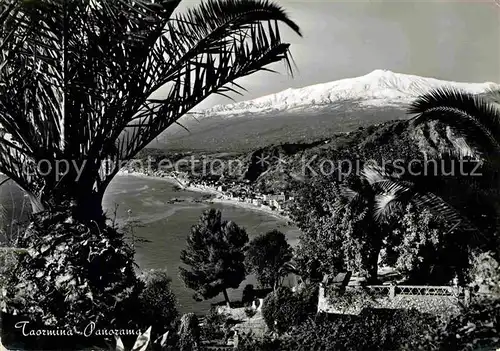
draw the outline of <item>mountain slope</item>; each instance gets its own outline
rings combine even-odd
[[[449,86],[475,93],[481,93],[490,89],[500,89],[500,85],[491,82],[481,83],[460,83],[391,72],[387,70],[375,70],[361,77],[344,79],[327,83],[313,85],[297,89],[288,89],[278,93],[247,101],[224,105],[218,105],[204,111],[204,115],[214,115],[252,113],[261,113],[282,111],[300,108],[316,108],[347,101],[359,101],[362,106],[385,106],[403,104],[407,103],[419,95],[431,89]]]

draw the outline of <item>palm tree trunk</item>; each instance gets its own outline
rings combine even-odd
[[[62,212],[70,210],[72,215],[76,220],[80,220],[86,222],[95,222],[101,225],[105,219],[102,204],[103,195],[99,192],[93,191],[86,187],[82,186],[79,190],[62,191],[50,195],[47,200],[51,210],[60,211]]]
[[[378,241],[373,244],[374,246],[370,254],[369,260],[368,265],[369,263],[368,271],[367,282],[371,284],[377,283],[378,281],[378,260],[381,249],[382,244],[381,241]]]
[[[80,196],[76,199],[76,205],[73,211],[73,215],[74,215],[76,219],[87,221],[94,221],[100,223],[105,219],[103,211],[102,202],[102,196],[97,193],[93,192],[89,194],[84,194]]]

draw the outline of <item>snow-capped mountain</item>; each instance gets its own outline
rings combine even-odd
[[[326,83],[318,84],[297,89],[288,89],[278,93],[261,97],[256,99],[224,105],[217,105],[202,112],[207,115],[227,116],[252,113],[260,113],[327,108],[343,102],[355,101],[364,106],[396,106],[410,102],[419,95],[435,88],[440,88],[448,86],[474,93],[481,93],[493,89],[500,89],[500,85],[492,82],[480,83],[461,83],[392,72],[378,69],[360,77],[344,79]]]

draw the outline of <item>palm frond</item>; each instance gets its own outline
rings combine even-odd
[[[484,92],[485,93],[480,94],[481,98],[485,99],[486,100],[491,103],[495,104],[500,105],[500,90],[498,89],[489,89]]]
[[[450,223],[452,223],[454,227],[459,227],[464,230],[470,231],[483,236],[480,230],[456,209],[437,195],[431,193],[419,194],[421,193],[416,193],[413,198],[413,203],[419,208],[427,208],[436,216],[445,220]]]
[[[380,167],[379,166],[366,164],[361,172],[361,176],[371,185],[373,185],[379,182],[386,180],[388,176],[385,170]]]
[[[453,225],[462,229],[473,231],[482,235],[480,230],[473,224],[455,208],[441,197],[429,191],[426,191],[425,180],[429,181],[429,179],[421,179],[419,183],[424,183],[418,185],[410,181],[399,179],[390,175],[390,174],[380,167],[369,165],[365,165],[362,174],[365,179],[372,187],[374,199],[373,212],[373,216],[377,221],[382,222],[386,221],[394,215],[403,210],[409,203],[413,203],[418,208],[422,209],[427,208],[435,215],[445,220]]]
[[[341,196],[349,202],[351,203],[353,202],[357,202],[362,198],[362,194],[359,192],[351,188],[345,186],[341,186],[340,189],[340,196]]]
[[[416,125],[431,121],[438,121],[448,125],[467,141],[473,147],[486,154],[496,154],[500,152],[500,111],[496,106],[479,96],[452,88],[439,88],[431,91],[421,96],[412,103],[408,111],[408,113],[417,115],[412,119],[412,123]]]
[[[390,179],[387,179],[376,183],[375,194],[374,218],[378,221],[383,221],[390,217],[391,215],[396,214],[403,209],[406,204],[412,199],[413,193],[413,187],[407,183],[399,181],[395,181]]]
[[[281,8],[267,1],[239,1],[225,0],[205,3],[168,23],[166,33],[158,42],[157,50],[153,50],[151,61],[160,69],[155,71],[156,84],[152,88],[151,93],[163,86],[167,85],[170,89],[163,101],[156,99],[148,99],[143,106],[142,111],[134,118],[142,120],[143,127],[134,129],[126,134],[122,158],[129,158],[145,146],[177,119],[213,93],[236,92],[230,85],[237,79],[264,69],[266,65],[283,60],[290,67],[288,49],[289,45],[281,42],[279,32],[278,21],[282,21],[300,35],[300,31],[295,23],[290,20]]]

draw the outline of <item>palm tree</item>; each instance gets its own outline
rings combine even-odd
[[[370,209],[370,213],[375,221],[380,224],[387,224],[403,211],[406,206],[411,202],[416,206],[422,208],[429,208],[431,211],[438,212],[454,225],[465,224],[472,225],[464,218],[448,203],[440,197],[430,192],[426,191],[424,187],[417,183],[404,178],[399,174],[392,173],[388,170],[375,165],[365,164],[361,173],[362,185],[355,190],[349,187],[342,187],[341,192],[344,198],[352,205],[358,206],[361,204]]]
[[[411,123],[415,126],[420,126],[432,121],[443,124],[450,128],[457,136],[463,138],[467,150],[472,150],[472,155],[463,155],[460,151],[456,154],[448,155],[451,163],[465,156],[472,157],[481,163],[481,176],[469,177],[457,176],[462,185],[460,192],[470,191],[475,199],[473,206],[457,203],[455,207],[467,208],[462,212],[476,226],[487,232],[498,231],[498,222],[500,207],[499,199],[500,163],[500,114],[499,103],[500,91],[491,90],[483,94],[474,94],[452,88],[443,88],[430,91],[416,99],[410,106],[408,113],[412,115]],[[442,192],[441,197],[446,200],[457,197],[446,193],[446,187],[438,185],[433,192]]]
[[[60,207],[72,201],[76,217],[100,222],[103,218],[102,199],[106,188],[122,166],[172,124],[211,94],[240,93],[242,87],[235,83],[237,79],[262,70],[271,63],[283,61],[290,70],[289,44],[282,42],[278,22],[283,23],[300,36],[299,27],[289,18],[282,8],[266,0],[217,0],[204,3],[182,15],[172,16],[181,0],[6,0],[0,7],[0,125],[5,136],[0,143],[0,170],[30,195],[35,212]],[[166,93],[154,99],[160,89]]]
[[[427,122],[436,121],[442,122],[450,127],[461,136],[465,138],[466,142],[485,160],[491,162],[498,162],[498,156],[500,153],[500,111],[495,102],[495,98],[500,92],[492,91],[485,95],[480,95],[462,91],[451,87],[449,88],[441,88],[432,90],[413,101],[407,113],[415,115],[410,122],[415,125],[420,125]]]
[[[402,179],[400,174],[392,173],[388,169],[366,163],[361,173],[361,180],[357,186],[341,186],[340,194],[344,201],[339,202],[333,210],[336,214],[347,204],[354,212],[365,211],[370,215],[376,225],[372,226],[370,234],[370,246],[367,271],[368,275],[367,279],[372,282],[377,280],[378,260],[384,239],[389,233],[394,223],[403,213],[407,205],[411,203],[417,208],[422,209],[427,208],[433,212],[438,214],[450,224],[450,231],[459,227],[463,230],[478,232],[477,228],[452,205],[439,196],[427,190],[424,182],[413,182],[407,179]]]
[[[62,326],[84,324],[91,320],[117,325],[117,320],[133,318],[130,300],[137,286],[133,265],[133,253],[113,227],[107,226],[102,204],[103,193],[121,167],[161,133],[211,94],[241,93],[242,88],[235,80],[262,70],[272,63],[283,61],[291,73],[289,45],[281,41],[280,22],[299,35],[300,29],[279,6],[266,0],[217,0],[203,3],[183,14],[173,15],[181,0],[4,0],[0,6],[0,131],[4,137],[0,140],[0,171],[11,179],[29,195],[35,215],[19,245],[31,249],[18,267],[10,293],[14,299],[17,293],[23,294],[20,311],[36,311],[38,322]]]
[[[497,246],[498,240],[494,235],[487,235],[486,231],[498,231],[498,222],[496,228],[491,228],[492,219],[484,217],[491,214],[492,208],[497,208],[492,222],[497,222],[499,207],[498,200],[498,186],[500,166],[500,110],[497,105],[499,92],[493,91],[481,95],[469,93],[449,87],[432,90],[416,99],[409,107],[408,112],[413,116],[410,122],[414,127],[433,122],[438,122],[450,127],[455,133],[465,141],[458,150],[451,150],[447,155],[440,155],[440,161],[450,163],[459,162],[461,158],[468,158],[481,162],[481,177],[468,177],[461,174],[454,174],[450,177],[444,177],[439,174],[433,175],[421,174],[416,176],[406,172],[402,175],[396,176],[387,170],[374,167],[365,167],[362,177],[369,186],[356,190],[345,188],[343,193],[348,202],[357,206],[361,202],[370,209],[375,220],[380,224],[384,224],[411,202],[418,208],[429,208],[431,212],[444,219],[450,224],[450,232],[454,229],[470,233],[473,240],[469,243],[480,247]]]

